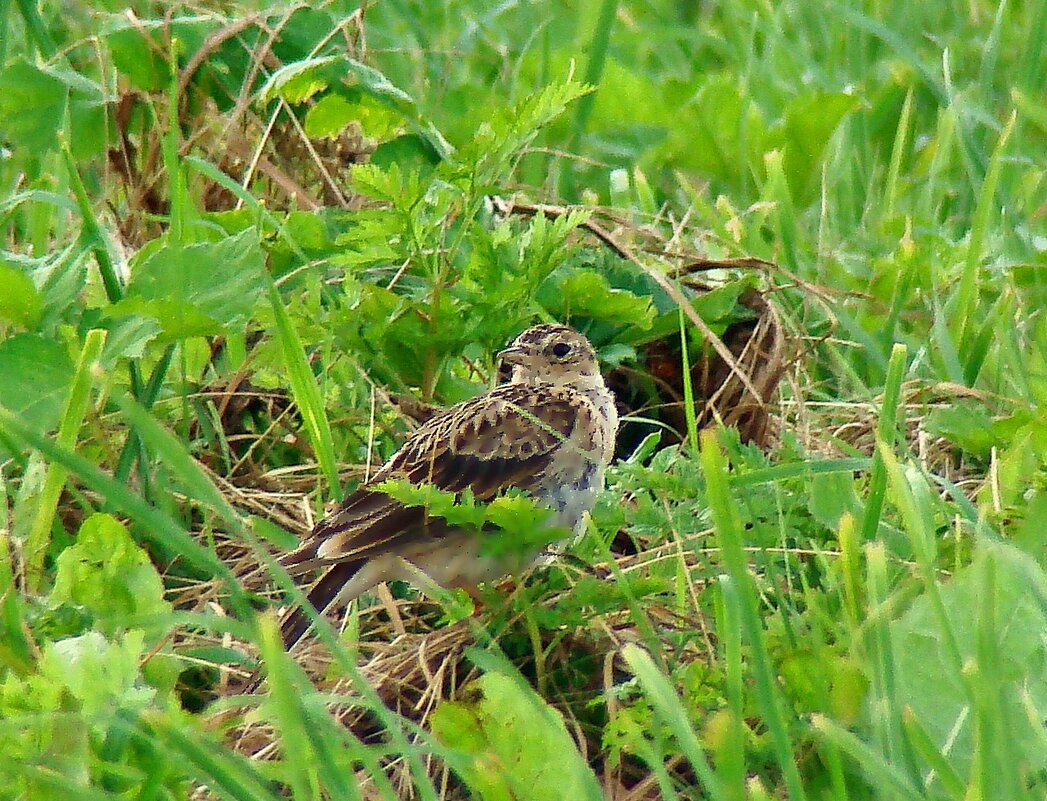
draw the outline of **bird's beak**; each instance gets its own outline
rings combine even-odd
[[[518,347],[510,347],[501,351],[497,354],[500,361],[506,364],[517,365],[525,363],[527,354],[523,349]]]

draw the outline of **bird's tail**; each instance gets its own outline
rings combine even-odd
[[[364,562],[340,562],[329,567],[309,590],[306,597],[311,605],[321,615],[334,603],[342,589],[359,570]],[[312,624],[308,615],[299,607],[295,606],[288,610],[281,622],[281,634],[286,651],[290,651],[309,630]]]

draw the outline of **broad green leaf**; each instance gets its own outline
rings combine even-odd
[[[414,116],[415,110],[415,103],[413,98],[390,81],[383,73],[376,69],[353,59],[346,59],[345,63],[349,74],[357,80],[360,87],[375,98],[383,101],[405,115]]]
[[[81,313],[81,293],[87,281],[87,250],[75,245],[40,259],[32,259],[24,257],[10,258],[10,262],[31,276],[35,286],[39,289],[43,303],[41,329],[46,329],[56,322],[74,318]]]
[[[104,142],[104,124],[103,93],[101,87],[77,73],[56,67],[41,67],[22,61],[16,61],[0,71],[0,135],[12,143],[39,155],[58,149],[58,132],[63,129],[68,101],[70,123],[77,135],[68,137],[75,157],[81,158],[99,154]]]
[[[432,715],[431,722],[434,733],[446,746],[462,752],[472,760],[462,776],[470,789],[485,801],[532,798],[557,798],[596,801],[603,797],[598,781],[578,751],[559,714],[522,683],[496,673],[487,673],[475,683],[471,700],[442,703]]]
[[[754,312],[739,302],[744,293],[756,285],[756,276],[748,275],[697,296],[690,303],[702,319],[715,331],[721,332],[730,324],[753,318]],[[640,345],[672,335],[679,330],[679,311],[674,309],[656,317],[646,328],[632,327],[616,338],[620,344]],[[701,335],[695,334],[695,341],[700,341]]]
[[[604,276],[592,270],[572,270],[568,272],[556,273],[543,283],[538,292],[537,299],[549,313],[558,318],[565,319],[575,316],[588,317],[612,323],[633,325],[641,329],[649,328],[656,312],[649,298],[635,295],[627,291],[612,288]]]
[[[164,598],[164,585],[148,556],[132,539],[125,526],[108,514],[94,514],[85,521],[79,530],[75,544],[65,549],[58,557],[55,584],[49,598],[50,606],[69,604],[86,608],[93,614],[108,634],[121,628],[123,619],[130,616],[169,613],[172,607]]]
[[[25,272],[0,260],[0,286],[3,290],[0,294],[0,321],[4,320],[27,329],[33,329],[39,321],[42,311],[43,302],[40,294],[29,277]]]
[[[101,319],[100,326],[109,331],[102,357],[102,363],[108,366],[114,365],[119,358],[137,359],[143,357],[147,344],[158,336],[162,330],[160,323],[153,317],[132,314]]]
[[[320,138],[338,136],[353,121],[357,119],[357,106],[338,94],[329,94],[318,101],[307,112],[304,123],[304,128],[308,136],[312,138]]]
[[[68,393],[73,372],[73,365],[65,348],[57,341],[33,334],[20,334],[0,342],[0,404],[19,415],[38,430],[47,431],[57,426]]]
[[[218,334],[240,325],[249,319],[264,289],[263,273],[264,257],[255,231],[251,229],[213,243],[203,242],[181,247],[165,244],[135,266],[126,299],[110,308],[113,315],[134,314],[150,316],[159,321],[166,339]]]
[[[394,163],[401,165],[406,169],[423,170],[440,162],[440,155],[428,139],[412,133],[402,135],[380,144],[372,154],[370,162],[380,168],[387,169]]]
[[[927,431],[932,434],[944,437],[965,451],[980,458],[988,458],[994,445],[1000,444],[1000,439],[993,430],[993,421],[983,406],[977,404],[960,402],[953,405],[932,410],[924,424]]]
[[[762,115],[753,99],[742,90],[735,76],[716,75],[705,82],[692,102],[677,112],[684,118],[677,119],[670,129],[669,138],[671,151],[676,159],[699,173],[711,175],[732,186],[740,173],[750,170],[757,162],[760,151],[759,144],[766,127]]]
[[[328,87],[347,71],[344,63],[345,59],[331,55],[306,59],[284,65],[274,72],[258,94],[265,102],[279,97],[292,104],[299,104]]]
[[[80,704],[85,717],[99,723],[112,718],[120,707],[147,708],[157,692],[140,680],[139,663],[145,653],[145,643],[141,630],[131,630],[112,643],[97,631],[47,644],[41,666],[41,674],[59,686],[64,686]],[[100,733],[105,731],[105,726],[99,726]]]
[[[144,40],[141,31],[127,23],[121,28],[114,30],[105,37],[116,69],[128,78],[132,86],[145,91],[159,91],[170,81],[170,69],[158,42],[148,42]]]
[[[972,564],[961,569],[940,588],[941,599],[963,661],[974,659],[978,648],[976,611],[983,602],[982,564],[987,557],[994,561],[995,579],[994,616],[1000,625],[993,648],[996,674],[1005,682],[1000,696],[985,700],[990,709],[1005,716],[1013,728],[1006,733],[1031,772],[1047,769],[1047,741],[1029,729],[1030,722],[1019,702],[1020,693],[1027,693],[1040,711],[1047,710],[1047,645],[1042,634],[1047,628],[1047,615],[1040,599],[1047,578],[1031,558],[1007,544],[986,542]],[[944,636],[928,595],[917,598],[909,610],[891,626],[897,656],[898,706],[908,705],[917,720],[962,775],[967,775],[977,742],[969,698],[944,645]]]
[[[170,80],[170,70],[168,58],[170,38],[177,40],[179,53],[185,55],[196,52],[220,23],[217,17],[205,15],[195,16],[176,16],[170,19],[129,18],[125,13],[108,15],[102,26],[102,37],[108,46],[114,64],[119,72],[127,77],[133,86],[144,91],[156,91],[168,87]]]
[[[856,96],[839,93],[815,93],[794,98],[787,107],[783,121],[769,131],[763,143],[763,150],[768,151],[778,148],[784,148],[784,170],[792,197],[803,204],[813,199],[818,189],[824,152],[830,139],[845,116],[858,108],[860,102]]]
[[[37,152],[53,149],[65,114],[66,87],[60,80],[31,64],[19,61],[11,64],[0,72],[0,131],[6,139]]]
[[[860,507],[855,489],[853,475],[841,472],[817,473],[810,476],[809,481],[810,510],[815,519],[830,529],[836,529],[843,514],[849,512],[857,515]]]

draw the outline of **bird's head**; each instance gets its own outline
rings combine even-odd
[[[570,385],[582,388],[603,383],[594,349],[585,337],[569,327],[557,324],[543,324],[529,328],[522,333],[505,349],[498,354],[504,368],[510,368],[509,381],[515,383],[530,381],[540,381],[560,386]]]

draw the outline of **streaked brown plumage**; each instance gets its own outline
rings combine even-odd
[[[469,487],[477,500],[488,502],[510,487],[524,490],[556,512],[552,524],[576,528],[592,505],[613,451],[618,419],[613,398],[603,381],[592,346],[580,333],[561,325],[539,325],[525,331],[500,356],[504,365],[512,365],[510,380],[489,392],[438,413],[417,430],[371,480],[349,495],[338,509],[319,523],[300,548],[281,560],[294,577],[321,572],[306,596],[320,613],[336,602],[345,603],[385,580],[413,578],[412,565],[442,587],[470,587],[525,568],[537,554],[496,558],[479,553],[481,535],[452,527],[441,518],[427,516],[425,508],[405,506],[373,486],[394,477],[460,494]],[[291,648],[309,628],[308,618],[300,609],[291,609],[281,624],[286,647]]]

